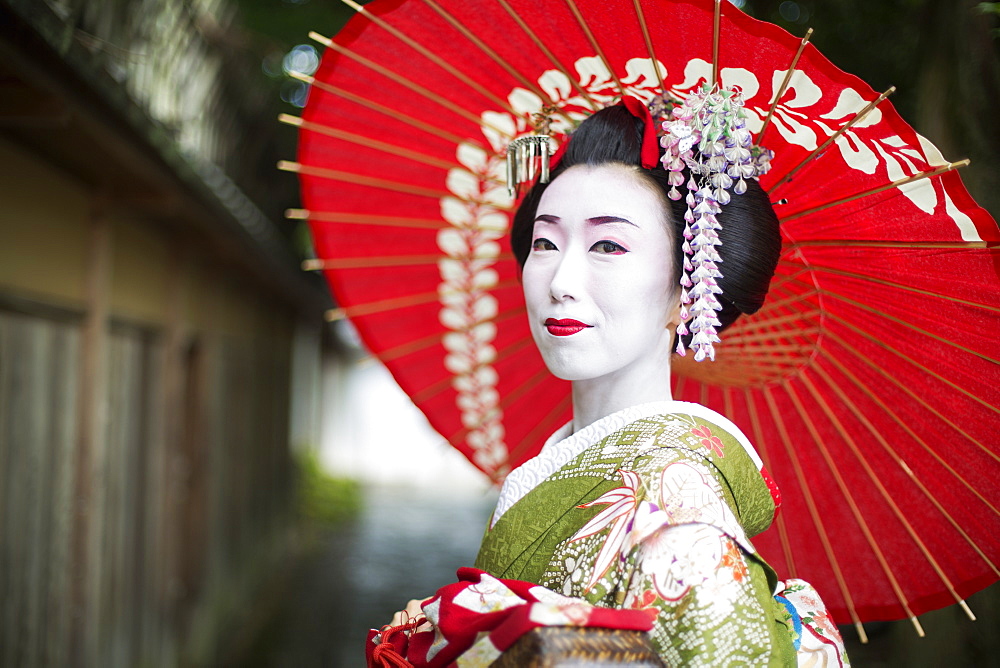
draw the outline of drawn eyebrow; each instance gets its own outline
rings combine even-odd
[[[596,225],[612,223],[625,223],[637,227],[632,221],[624,218],[613,216],[598,216],[587,219],[587,222]]]
[[[627,219],[615,216],[598,216],[587,219],[588,224],[597,225],[613,223],[625,223],[637,227],[634,223]],[[561,218],[555,215],[543,214],[536,217],[535,222],[545,222],[555,224],[561,223]]]

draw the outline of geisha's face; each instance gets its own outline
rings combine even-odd
[[[669,357],[672,329],[667,328],[677,311],[678,289],[670,277],[673,253],[665,200],[632,169],[623,165],[575,166],[552,181],[541,197],[534,222],[531,250],[523,268],[523,285],[531,332],[549,370],[557,377],[575,382],[617,375],[623,378],[647,361]]]

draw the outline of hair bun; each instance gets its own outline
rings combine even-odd
[[[720,270],[723,276],[717,281],[723,292],[722,297],[736,308],[739,313],[752,314],[759,310],[764,302],[781,253],[782,243],[779,222],[766,193],[756,180],[747,180],[747,192],[733,196],[717,217],[722,228],[719,233],[721,244],[718,250],[722,259]],[[675,219],[680,220],[679,229],[683,230],[684,201],[672,202]],[[726,322],[720,313],[720,321],[725,328],[735,317]]]

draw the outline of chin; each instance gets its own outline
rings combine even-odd
[[[600,377],[606,374],[608,370],[596,368],[594,364],[581,364],[579,360],[560,359],[554,356],[547,356],[543,355],[543,359],[548,369],[552,375],[559,379],[571,382],[589,380]]]

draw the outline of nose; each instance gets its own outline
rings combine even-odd
[[[550,298],[555,302],[564,302],[570,300],[574,300],[578,298],[582,276],[582,262],[575,252],[565,252],[560,254],[559,262],[551,278],[549,289]]]

